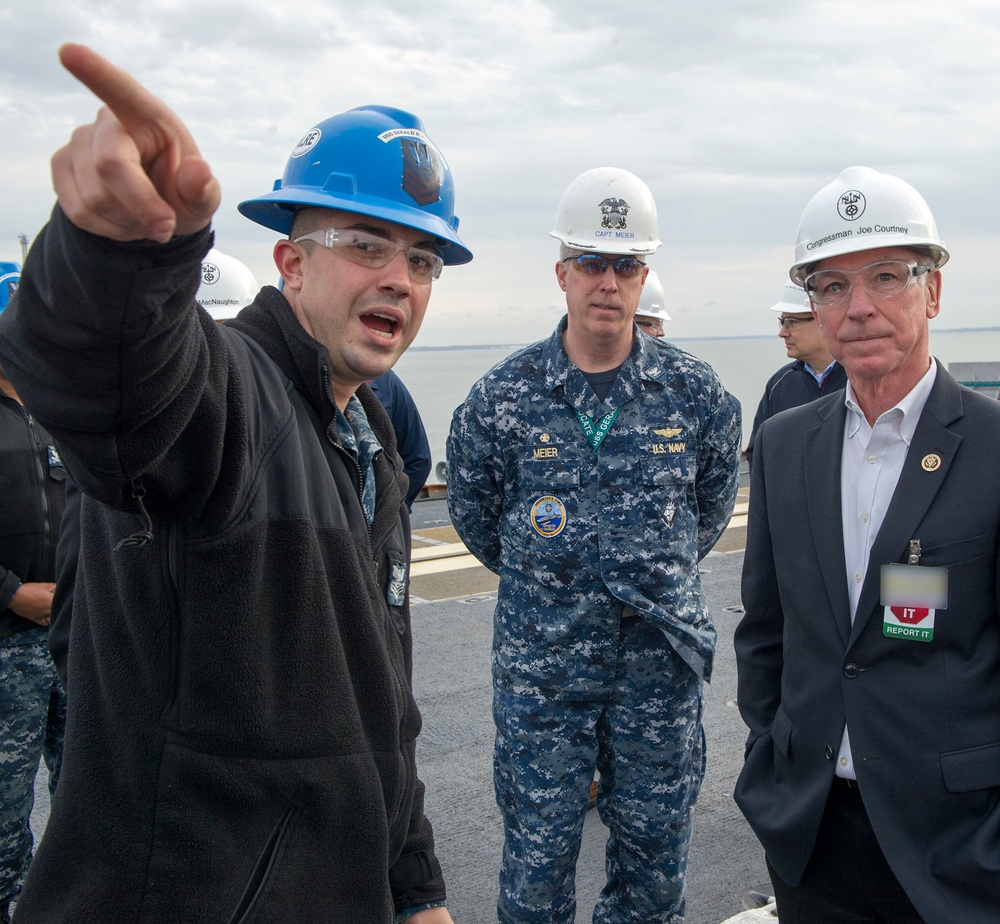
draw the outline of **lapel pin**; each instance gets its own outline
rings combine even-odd
[[[921,462],[921,465],[924,471],[930,472],[934,472],[941,466],[942,462],[941,457],[933,452],[924,456]]]

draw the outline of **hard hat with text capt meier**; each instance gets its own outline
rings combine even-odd
[[[913,187],[899,178],[860,165],[846,169],[832,182],[819,191],[807,205],[800,220],[795,251],[795,262],[789,274],[792,281],[801,286],[812,264],[827,258],[851,253],[888,247],[915,248],[928,254],[935,270],[941,268],[948,260],[949,254],[939,236],[933,216],[925,200]]]
[[[660,245],[656,205],[646,184],[635,175],[619,168],[602,167],[586,171],[571,182],[564,193],[558,206],[555,227],[549,234],[571,249],[611,254],[645,255],[654,253]]]

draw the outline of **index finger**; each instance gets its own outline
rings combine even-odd
[[[111,115],[112,121],[98,117],[91,138],[94,148],[78,145],[57,166],[55,158],[52,167],[73,174],[83,205],[80,222],[90,230],[89,221],[95,213],[98,217],[95,234],[106,227],[108,201],[112,201],[113,226],[128,229],[125,237],[110,235],[116,239],[129,240],[134,233],[157,240],[167,240],[173,234],[189,234],[206,227],[219,204],[219,188],[185,124],[170,108],[130,75],[83,45],[69,44],[60,47],[59,58],[68,71],[106,104],[102,112]],[[112,123],[128,138],[127,143],[119,136],[99,131]]]
[[[128,73],[110,62],[86,46],[67,42],[59,50],[60,62],[71,74],[107,105],[126,128],[130,130],[150,121],[159,120],[169,121],[180,127],[181,123],[171,109]]]

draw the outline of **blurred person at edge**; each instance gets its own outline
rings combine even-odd
[[[220,188],[181,119],[125,72],[80,45],[66,45],[59,52],[64,66],[107,105],[52,158],[58,204],[28,257],[18,297],[0,319],[0,360],[26,400],[55,438],[82,493],[80,557],[69,647],[70,702],[65,763],[49,822],[17,907],[18,924],[89,924],[138,920],[201,922],[451,921],[414,759],[420,716],[412,695],[405,479],[389,420],[365,382],[389,369],[416,335],[441,266],[468,262],[472,256],[458,237],[451,170],[414,115],[384,106],[362,106],[320,122],[303,135],[270,193],[240,203],[242,214],[282,236],[272,251],[284,290],[266,286],[237,317],[217,325],[196,299]]]
[[[995,449],[1000,443],[1000,405],[958,384],[929,353],[929,322],[941,310],[942,268],[949,256],[927,203],[908,182],[865,167],[851,167],[817,193],[803,211],[790,279],[807,291],[817,325],[849,380],[845,389],[766,420],[758,431],[750,495],[742,590],[745,613],[735,632],[739,709],[750,731],[735,798],[764,847],[782,924],[830,922],[994,924],[1000,915],[1000,614],[998,610],[1000,498]]]
[[[55,589],[55,554],[65,502],[65,467],[50,435],[25,409],[19,394],[0,366],[0,922],[9,922],[9,906],[17,900],[34,851],[30,817],[34,801],[34,782],[41,758],[46,763],[50,796],[54,795],[60,772],[66,716],[66,696],[55,671],[49,649],[48,632]],[[16,292],[20,274],[17,264],[0,264],[0,312],[7,307],[10,295]]]

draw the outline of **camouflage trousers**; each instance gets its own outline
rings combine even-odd
[[[693,811],[705,770],[702,682],[672,650],[661,630],[636,618],[622,622],[615,675],[596,699],[494,688],[494,718],[496,726],[494,777],[497,802],[503,818],[505,835],[497,915],[501,924],[572,924],[575,918],[575,869],[595,766],[600,772],[597,808],[610,833],[606,846],[607,879],[593,912],[596,924],[682,924],[685,910],[685,884]]]
[[[66,715],[66,699],[49,654],[46,629],[38,626],[0,641],[0,906],[16,898],[20,891],[32,857],[33,841],[29,820],[34,801],[34,781],[42,755],[49,773],[49,793],[54,794],[61,762]]]

